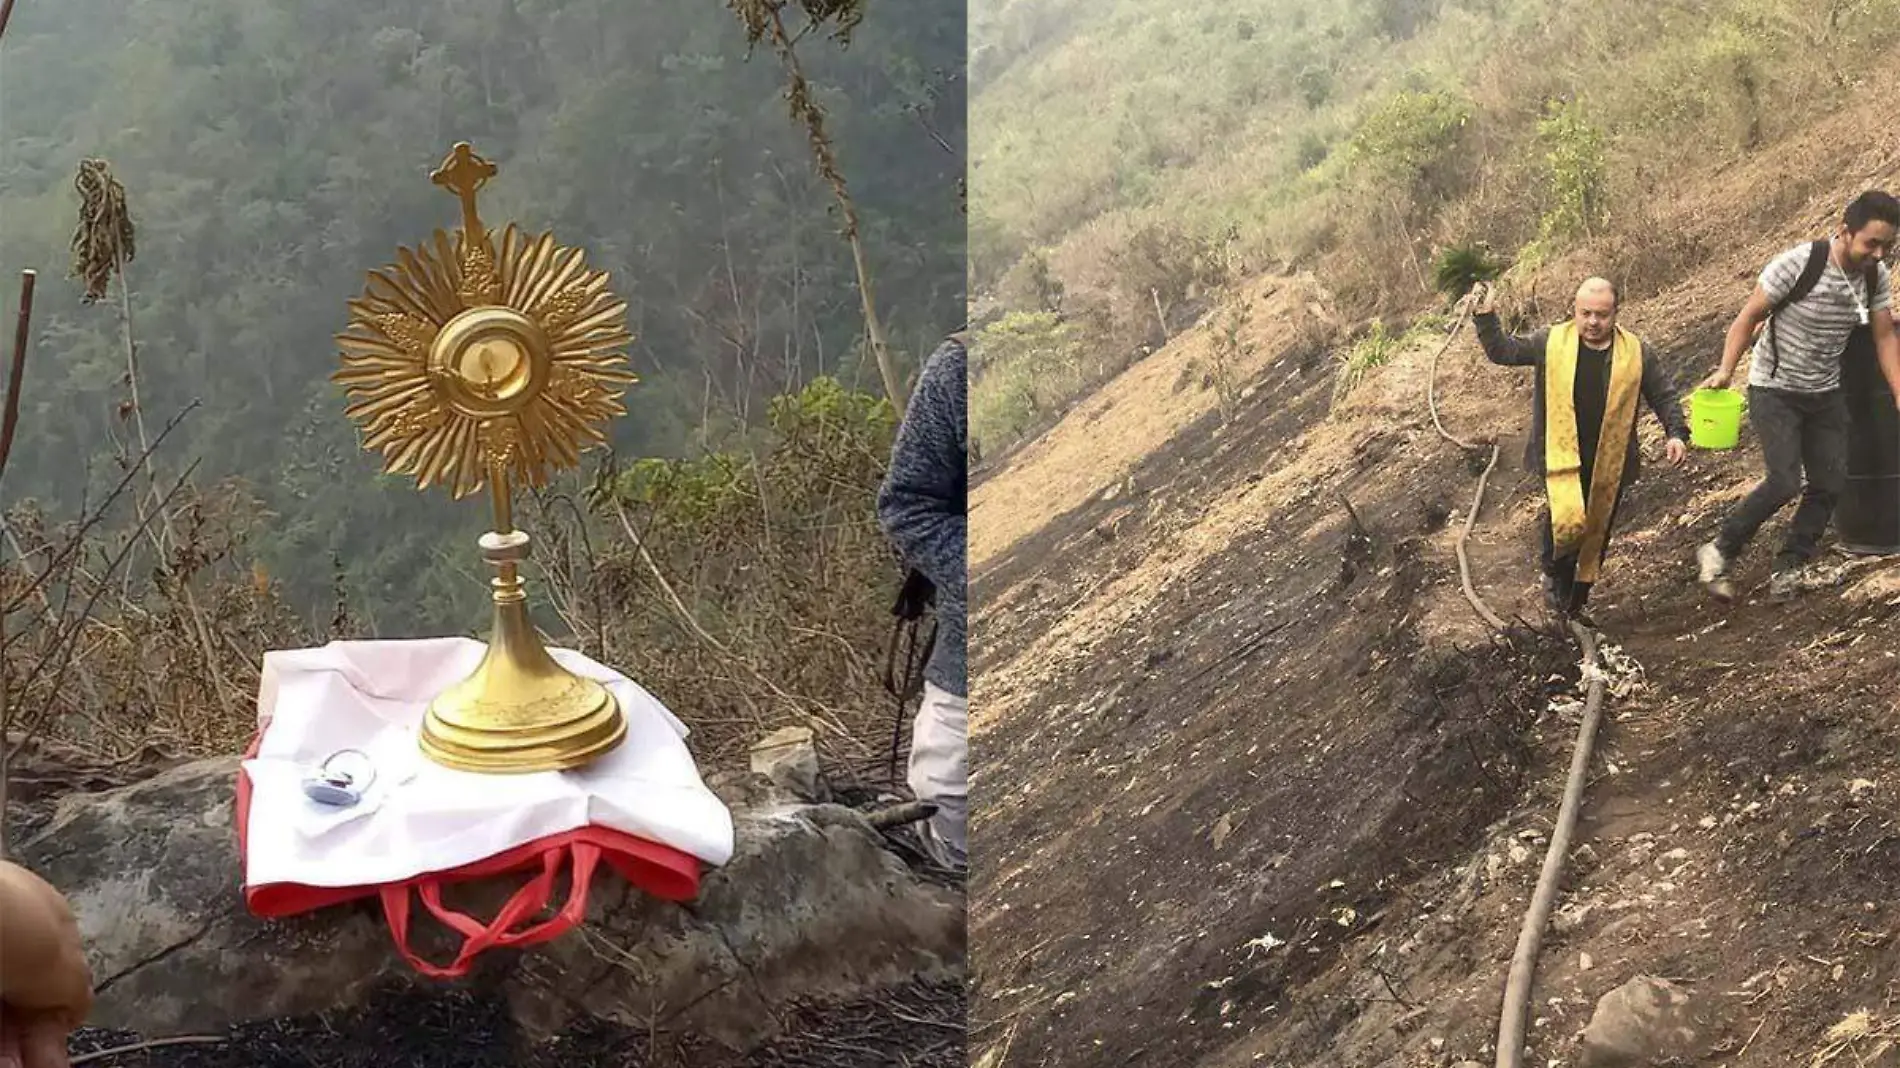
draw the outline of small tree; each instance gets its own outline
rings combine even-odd
[[[1396,184],[1415,196],[1429,191],[1429,179],[1454,153],[1472,113],[1471,101],[1458,92],[1447,90],[1406,90],[1398,91],[1370,109],[1360,121],[1349,145],[1351,168],[1362,181],[1378,184]]]
[[[1256,343],[1242,335],[1252,312],[1251,300],[1232,305],[1222,317],[1212,347],[1211,372],[1223,423],[1231,422],[1237,414],[1241,394],[1242,365],[1251,359],[1256,350]]]
[[[1047,411],[1046,399],[1070,397],[1084,380],[1082,340],[1077,326],[1050,312],[1012,312],[978,331],[971,353],[971,420],[973,433],[987,442],[1013,441],[1032,429]]]
[[[1608,216],[1605,202],[1606,168],[1603,133],[1584,116],[1580,104],[1575,100],[1553,104],[1538,125],[1537,138],[1545,154],[1549,202],[1540,222],[1539,241],[1548,246],[1590,236],[1604,224]]]
[[[1405,200],[1416,204],[1441,192],[1438,174],[1452,159],[1473,109],[1470,100],[1456,91],[1403,89],[1366,111],[1347,147],[1349,170],[1363,194],[1384,205],[1399,231],[1421,291],[1431,289],[1415,251]]]
[[[832,190],[843,219],[842,232],[852,251],[868,340],[888,399],[901,417],[907,402],[903,379],[898,375],[877,307],[873,281],[861,235],[858,213],[825,126],[826,116],[804,73],[794,44],[807,30],[795,35],[788,32],[783,15],[786,7],[802,9],[811,29],[830,24],[833,39],[848,47],[851,33],[863,19],[863,0],[725,0],[744,28],[750,48],[766,41],[779,58],[787,80],[786,97],[793,120],[806,130],[817,170]]]
[[[1111,264],[1126,295],[1138,303],[1152,303],[1163,341],[1168,337],[1167,316],[1170,311],[1199,287],[1218,285],[1225,281],[1224,261],[1210,242],[1199,239],[1175,227],[1160,223],[1151,223],[1137,231],[1124,246],[1112,253]]]

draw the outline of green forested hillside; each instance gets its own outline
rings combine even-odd
[[[972,416],[989,445],[1031,434],[1062,401],[1187,326],[1234,277],[1287,267],[1313,271],[1339,298],[1347,322],[1418,312],[1437,286],[1435,258],[1451,249],[1474,249],[1524,273],[1582,249],[1640,293],[1666,285],[1691,263],[1656,219],[1655,191],[1681,176],[1718,174],[1851,98],[1884,91],[1877,71],[1898,6],[1891,0],[1615,1],[1564,5],[1545,0],[1250,0],[1154,4],[1131,0],[977,0],[972,6],[971,265],[981,321],[1002,323],[989,346],[980,331]],[[1790,175],[1825,175],[1829,160],[1790,161]]]
[[[384,632],[467,628],[484,593],[472,549],[482,514],[380,479],[342,416],[332,339],[365,272],[454,218],[453,201],[426,178],[452,142],[467,139],[502,168],[485,199],[484,216],[553,229],[609,270],[631,305],[635,367],[645,376],[616,431],[621,456],[686,456],[730,444],[736,426],[763,419],[766,400],[825,373],[876,392],[850,258],[802,133],[788,120],[778,62],[765,50],[748,62],[742,29],[723,3],[630,4],[596,0],[321,0],[292,4],[226,0],[20,0],[0,54],[0,269],[41,271],[34,356],[5,497],[36,496],[74,507],[85,475],[110,476],[124,384],[117,295],[87,307],[65,275],[77,207],[72,178],[82,157],[104,157],[125,186],[139,234],[128,273],[145,417],[155,428],[193,398],[203,401],[166,450],[168,471],[202,455],[201,481],[241,475],[271,509],[253,544],[299,604],[316,604],[330,581],[332,550],[344,556],[351,591]],[[964,121],[962,4],[872,4],[847,50],[814,33],[797,46],[830,116],[830,131],[861,211],[886,326],[905,369],[964,315],[964,226],[956,186]]]

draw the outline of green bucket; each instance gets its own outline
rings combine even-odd
[[[1710,450],[1725,450],[1735,448],[1739,438],[1742,414],[1746,406],[1744,395],[1737,391],[1728,389],[1699,389],[1690,396],[1691,444],[1698,448]]]

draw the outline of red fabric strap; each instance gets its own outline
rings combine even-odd
[[[410,945],[410,887],[392,886],[380,888],[386,917],[400,953],[420,973],[431,978],[452,979],[467,975],[476,956],[489,948],[527,946],[549,941],[578,927],[584,919],[593,873],[601,854],[597,846],[579,842],[566,850],[549,850],[543,854],[543,871],[518,890],[501,908],[492,922],[485,924],[465,914],[446,908],[441,901],[442,881],[428,880],[417,885],[418,894],[429,911],[445,924],[465,937],[457,957],[447,966],[437,966],[420,957]],[[573,857],[572,883],[567,902],[556,916],[524,929],[514,930],[515,925],[547,908],[562,859],[567,856]]]
[[[571,931],[583,921],[594,874],[603,860],[632,885],[663,900],[688,901],[697,896],[702,866],[697,857],[672,847],[605,827],[589,826],[529,843],[448,872],[432,873],[383,886],[319,887],[285,883],[244,886],[246,907],[262,919],[282,918],[371,897],[380,897],[397,948],[419,973],[435,978],[455,978],[467,974],[476,956],[489,948],[536,945]],[[502,906],[493,921],[487,923],[444,906],[441,896],[444,886],[535,869],[540,870]],[[410,946],[412,888],[435,918],[465,938],[461,951],[449,965],[439,967],[417,956]],[[236,793],[236,825],[241,863],[247,852],[252,785],[248,774],[240,767]],[[548,908],[561,867],[571,859],[571,886],[566,903],[555,916],[518,931],[514,926]],[[245,759],[254,758],[261,743],[261,731],[246,751]]]

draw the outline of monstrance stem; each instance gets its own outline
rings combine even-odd
[[[495,462],[490,469],[490,482],[496,535],[504,536],[514,533],[510,485],[505,464]],[[516,564],[511,558],[498,562],[498,587],[513,586],[517,581],[518,576]]]

